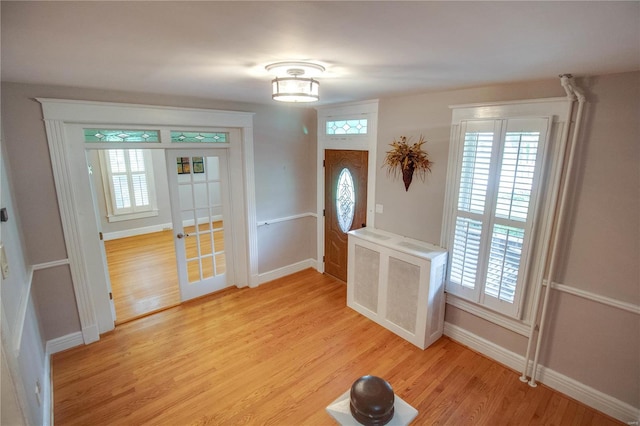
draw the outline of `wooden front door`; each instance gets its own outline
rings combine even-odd
[[[347,282],[347,263],[348,231],[366,226],[367,191],[368,151],[342,150],[325,150],[325,273]]]

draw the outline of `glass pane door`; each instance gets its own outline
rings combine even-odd
[[[209,150],[167,150],[167,167],[171,198],[173,226],[178,264],[178,270],[182,300],[187,300],[227,287],[230,283],[227,274],[229,260],[226,255],[231,238],[225,238],[225,229],[229,229],[227,178],[227,156],[225,150],[207,149]]]

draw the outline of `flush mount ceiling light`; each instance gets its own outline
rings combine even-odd
[[[284,102],[313,102],[319,100],[319,82],[313,78],[307,77],[302,77],[306,74],[314,75],[323,72],[326,68],[317,64],[302,62],[281,62],[272,64],[266,66],[266,70],[276,75],[276,78],[272,80],[272,99]]]

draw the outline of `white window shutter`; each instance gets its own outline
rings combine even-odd
[[[107,204],[109,221],[116,221],[144,217],[150,215],[157,215],[157,208],[155,204],[155,189],[153,185],[153,170],[150,150],[138,149],[108,149],[100,152],[101,161],[103,172],[103,179]]]
[[[544,146],[548,123],[547,118],[479,120],[462,121],[459,127],[460,133],[453,142],[460,144],[459,148],[451,147],[459,157],[455,161],[456,174],[455,195],[447,199],[457,202],[453,210],[455,217],[449,230],[449,240],[450,255],[447,291],[510,316],[516,316],[520,310],[521,297],[526,277],[530,234],[534,222],[532,212],[535,207],[542,166],[540,146]]]

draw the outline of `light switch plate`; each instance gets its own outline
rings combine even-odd
[[[381,213],[379,214],[383,213],[383,205],[381,204],[377,204],[376,203],[375,208],[376,213]]]
[[[4,247],[3,245],[0,245],[0,267],[2,274],[3,279],[7,279],[9,272],[9,266]]]

